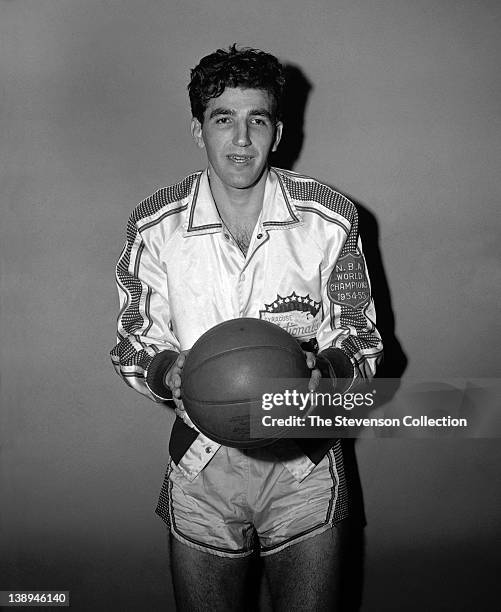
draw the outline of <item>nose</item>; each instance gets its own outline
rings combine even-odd
[[[233,144],[237,146],[244,147],[249,146],[251,143],[249,132],[249,127],[246,121],[242,121],[240,122],[236,122],[235,127],[233,138]]]

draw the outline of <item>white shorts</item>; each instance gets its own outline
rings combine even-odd
[[[174,537],[188,546],[220,556],[231,557],[242,557],[252,554],[257,548],[262,556],[272,554],[329,529],[347,515],[346,486],[344,482],[342,500],[339,499],[339,480],[335,448],[331,449],[306,478],[299,483],[267,447],[247,450],[221,447],[211,460],[193,481],[188,481],[171,459],[156,512],[167,522]],[[338,462],[342,463],[342,456],[338,456]]]

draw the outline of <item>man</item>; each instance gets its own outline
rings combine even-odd
[[[348,492],[339,440],[284,440],[266,448],[241,450],[221,446],[197,431],[183,408],[180,388],[185,354],[204,332],[223,321],[239,317],[262,318],[282,325],[301,342],[312,374],[309,389],[315,389],[321,376],[330,376],[337,392],[345,390],[360,378],[372,377],[382,349],[359,237],[356,208],[345,197],[311,178],[269,167],[268,159],[281,139],[280,103],[284,83],[283,68],[274,56],[254,49],[237,49],[236,45],[204,57],[192,71],[189,89],[192,112],[191,132],[196,143],[207,155],[208,168],[157,192],[139,204],[129,219],[126,243],[116,269],[121,306],[118,324],[118,342],[111,355],[117,371],[131,387],[157,401],[175,400],[176,416],[169,447],[171,458],[156,512],[168,523],[171,534],[171,563],[176,600],[180,610],[232,610],[245,609],[247,580],[253,551],[261,552],[275,610],[331,610],[336,601],[340,561],[342,521],[348,516]]]

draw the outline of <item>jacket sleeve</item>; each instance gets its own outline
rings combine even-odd
[[[179,343],[173,332],[170,315],[166,272],[161,262],[147,246],[132,216],[128,223],[126,241],[116,267],[116,280],[118,289],[120,308],[118,319],[117,344],[111,351],[111,358],[116,371],[127,384],[139,392],[158,402],[173,399],[170,391],[163,383],[165,374],[173,364],[179,353]]]
[[[383,350],[381,338],[376,327],[376,315],[367,268],[358,229],[358,214],[353,204],[349,216],[349,232],[342,232],[345,238],[341,243],[341,249],[337,240],[326,249],[326,255],[322,271],[322,295],[323,319],[317,334],[319,349],[319,366],[324,376],[328,373],[337,380],[336,390],[341,392],[347,390],[356,384],[357,379],[369,379],[374,376],[377,364],[382,357]]]

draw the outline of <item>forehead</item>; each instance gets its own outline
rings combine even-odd
[[[246,111],[260,109],[267,110],[271,115],[273,111],[273,103],[272,99],[267,91],[259,89],[247,88],[225,88],[222,94],[218,97],[209,99],[205,113],[210,112],[216,108],[223,108],[238,111]]]

